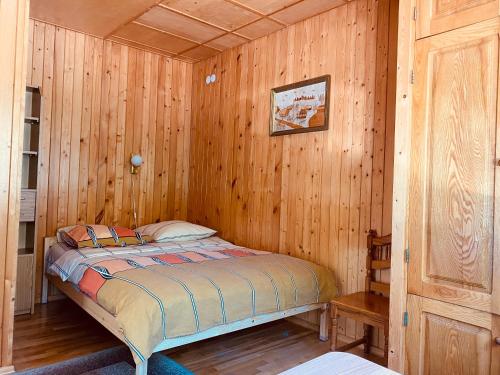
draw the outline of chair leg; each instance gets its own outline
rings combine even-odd
[[[371,326],[367,324],[363,324],[364,332],[364,336],[363,336],[365,341],[364,344],[364,353],[369,355],[370,351],[372,336],[372,328]]]
[[[332,304],[331,309],[331,351],[335,351],[336,350],[337,342],[337,308],[334,304],[333,306]]]
[[[389,326],[387,323],[384,328],[384,358],[385,364],[387,367],[388,363],[388,351],[389,333]]]

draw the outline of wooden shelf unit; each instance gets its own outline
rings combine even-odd
[[[24,142],[23,147],[20,214],[18,253],[17,280],[15,310],[16,315],[29,313],[33,313],[34,309],[34,291],[35,257],[36,252],[35,245],[35,229],[38,164],[39,137],[40,127],[41,99],[41,93],[39,87],[33,87],[27,86],[26,91],[25,113],[24,130]]]

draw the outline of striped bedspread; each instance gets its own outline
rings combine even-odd
[[[325,268],[293,257],[236,246],[217,237],[212,237],[204,240],[174,243],[159,243],[121,248],[86,248],[61,251],[60,244],[53,245],[49,253],[49,273],[60,276],[63,281],[69,281],[115,317],[135,355],[136,362],[149,358],[155,347],[165,339],[195,334],[213,327],[259,315],[288,309],[314,303],[330,301],[335,292],[333,273]]]

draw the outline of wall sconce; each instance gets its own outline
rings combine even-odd
[[[215,83],[215,82],[217,78],[215,73],[213,73],[211,74],[206,76],[206,85],[212,84]]]
[[[137,154],[133,155],[132,154],[130,161],[131,165],[131,169],[130,170],[131,174],[137,174],[140,167],[142,166],[143,162],[141,155]]]
[[[136,175],[138,172],[143,163],[143,160],[140,154],[132,154],[130,159],[131,167],[130,171],[132,175]],[[131,192],[132,206],[134,225],[134,229],[137,228],[137,215],[135,195],[135,187],[134,178],[131,178]]]

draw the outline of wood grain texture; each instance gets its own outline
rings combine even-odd
[[[427,312],[424,316],[424,331],[423,335],[425,340],[424,357],[425,368],[424,373],[457,374],[468,372],[472,374],[487,374],[489,370],[491,358],[491,332],[484,328],[472,326],[462,322],[438,316]],[[438,342],[442,342],[444,345],[434,345]],[[446,361],[442,360],[446,357]]]
[[[402,371],[401,362],[405,359],[405,374],[496,374],[500,372],[500,346],[495,344],[499,331],[500,292],[498,280],[500,276],[498,243],[498,181],[497,174],[499,149],[498,126],[498,78],[499,32],[498,3],[494,1],[458,1],[448,2],[417,0],[417,41],[413,41],[414,23],[411,19],[411,2],[404,3],[399,43],[401,76],[398,80],[403,96],[397,99],[397,109],[402,121],[397,121],[398,141],[407,151],[397,149],[396,164],[403,187],[395,190],[395,203],[403,209],[395,211],[393,237],[403,238],[407,232],[408,243],[403,245],[411,251],[408,269],[408,296],[406,309],[403,300],[405,290],[394,282],[405,280],[403,271],[392,283],[398,287],[397,300],[391,299],[392,328],[391,335],[397,344],[393,362]],[[402,307],[407,310],[409,324],[405,332],[406,344],[401,343],[402,334],[398,314]],[[414,89],[408,83],[408,70],[414,64]]]
[[[49,23],[68,27],[72,29],[98,36],[103,36],[130,20],[131,18],[141,14],[149,8],[159,2],[158,0],[96,0],[74,1],[68,2],[64,0],[31,0],[30,16]]]
[[[37,367],[112,347],[121,344],[119,340],[71,300],[67,299],[62,301],[56,301],[43,305],[36,305],[34,315],[20,315],[15,318],[14,340],[14,364],[17,371],[29,368]]]
[[[408,298],[408,312],[410,317],[406,335],[407,347],[407,360],[405,373],[409,375],[418,374],[497,374],[500,367],[500,346],[495,344],[494,340],[498,335],[498,324],[500,320],[498,316],[451,304],[410,294]]]
[[[134,47],[172,57],[189,62],[203,60],[216,54],[220,51],[271,33],[286,26],[344,4],[346,0],[292,0],[282,1],[254,0],[248,1],[226,0],[140,0],[136,1],[128,0],[73,0],[69,2],[64,0],[32,0],[30,16],[39,21],[119,42]],[[223,37],[222,42],[211,43],[219,37]],[[32,33],[29,39],[31,44],[35,42]],[[29,55],[30,61],[34,55]]]
[[[453,1],[439,0],[420,0],[416,2],[417,8],[416,36],[418,39],[472,24],[495,17],[499,15],[499,4],[498,0],[457,0]]]
[[[460,44],[444,50],[431,51],[432,66],[429,72],[435,79],[430,101],[434,102],[432,110],[429,156],[429,229],[428,268],[426,274],[429,278],[445,280],[451,283],[469,287],[487,292],[491,291],[491,261],[493,250],[493,239],[488,235],[493,232],[494,186],[494,170],[496,121],[498,49],[498,36],[470,41],[466,47]],[[461,83],[450,87],[449,82],[456,82],[460,75]],[[467,113],[459,113],[459,108],[467,106]],[[474,92],[478,95],[468,96],[465,92]],[[454,120],[450,119],[450,113],[455,113]],[[454,66],[453,71],[447,70],[448,66]],[[421,51],[417,46],[417,58]],[[472,124],[468,128],[461,124]],[[492,82],[487,86],[482,82]],[[477,112],[471,108],[481,108]]]
[[[19,232],[20,198],[21,192],[21,162],[23,146],[24,112],[28,54],[27,49],[29,38],[29,23],[28,19],[29,1],[25,0],[0,1],[0,59],[3,65],[2,78],[0,82],[0,122],[2,126],[3,135],[0,139],[0,162],[2,166],[0,173],[0,303],[0,322],[1,326],[0,345],[0,368],[10,367],[12,363],[12,342],[17,262],[17,251]]]
[[[500,313],[500,291],[499,284],[500,270],[495,265],[500,257],[497,229],[499,224],[497,196],[498,124],[498,39],[500,24],[497,18],[427,38],[416,42],[416,84],[414,88],[411,167],[411,200],[409,206],[409,224],[413,229],[409,235],[409,245],[413,253],[409,268],[408,290],[412,293],[494,313]]]
[[[397,18],[397,33],[393,31],[392,35],[397,35],[397,53],[396,58],[398,68],[396,72],[395,103],[393,116],[395,120],[394,145],[393,193],[392,222],[392,237],[391,280],[389,335],[389,368],[402,373],[405,366],[405,338],[406,330],[401,321],[407,305],[407,264],[405,260],[405,251],[408,247],[408,239],[407,234],[410,229],[408,222],[408,204],[410,200],[409,189],[410,184],[409,171],[411,144],[413,86],[410,79],[414,61],[415,23],[413,19],[415,0],[398,1],[399,11]]]
[[[15,314],[25,314],[31,312],[32,304],[33,278],[33,270],[34,254],[19,254],[17,262],[16,293]]]
[[[134,178],[139,224],[174,218],[186,218],[187,212],[187,190],[188,163],[189,137],[192,65],[58,27],[31,20],[30,25],[33,34],[32,57],[28,84],[41,87],[43,101],[40,131],[39,171],[37,193],[37,249],[43,249],[43,237],[53,235],[58,227],[80,223],[104,223],[110,225],[132,226],[132,185],[129,160],[131,153],[141,153],[145,164]],[[37,251],[36,292],[40,296],[43,251]]]
[[[393,137],[393,124],[386,121],[386,108],[394,102],[387,94],[389,63],[388,65],[390,1],[377,2],[358,0],[239,47],[234,48],[194,66],[188,212],[189,220],[217,229],[222,237],[245,246],[263,248],[309,260],[328,266],[335,271],[340,292],[344,294],[364,290],[366,235],[371,227],[382,233],[390,233],[390,225],[383,227],[384,199],[391,199],[384,189],[392,189],[392,183],[385,171],[392,163],[391,153],[384,155],[386,138]],[[268,118],[270,88],[330,73],[332,79],[330,131],[269,138]],[[362,336],[362,326],[341,318],[338,331],[348,337]],[[205,75],[216,72],[218,79],[213,85],[205,85]]]

